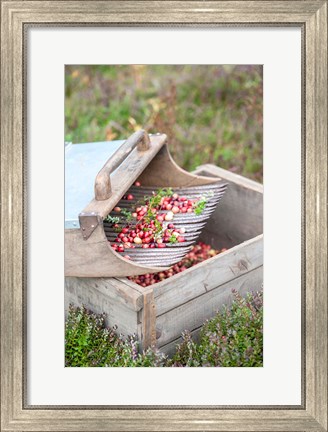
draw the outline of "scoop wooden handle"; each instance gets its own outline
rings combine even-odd
[[[95,200],[100,201],[107,200],[112,194],[110,175],[127,157],[136,146],[137,150],[141,152],[147,151],[150,147],[150,140],[148,135],[145,130],[140,130],[131,135],[113,155],[105,164],[96,176],[94,188],[95,194]]]

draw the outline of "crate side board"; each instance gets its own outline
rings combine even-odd
[[[158,316],[200,295],[210,291],[221,285],[234,279],[262,265],[263,263],[263,235],[260,235],[229,250],[205,261],[183,272],[153,286],[157,312]]]
[[[140,351],[145,350],[149,347],[156,347],[156,305],[154,299],[153,287],[149,287],[144,289],[143,300],[143,307],[138,313],[138,328],[137,333],[138,339],[140,343]]]
[[[223,180],[228,182],[232,182],[238,185],[259,193],[263,194],[263,184],[257,182],[241,175],[232,172],[212,164],[203,164],[193,171],[194,174],[203,176],[215,177],[219,177]]]
[[[227,192],[216,210],[206,225],[199,239],[215,248],[230,248],[263,233],[263,223],[262,210],[263,200],[262,195],[247,189],[242,189],[241,187],[231,183],[229,184]]]
[[[114,278],[84,278],[66,277],[67,284],[74,284],[78,283],[82,287],[88,287],[93,289],[103,294],[108,297],[108,299],[116,301],[122,304],[128,308],[135,311],[139,311],[143,306],[143,302],[142,293],[126,284],[121,280]]]
[[[208,319],[213,317],[218,310],[224,305],[230,305],[232,298],[232,289],[234,289],[243,295],[250,291],[256,291],[262,289],[263,277],[263,266],[261,266],[228,282],[175,308],[162,315],[157,316],[156,327],[158,337],[157,342],[158,347],[166,345],[179,337],[184,330],[192,331],[198,328]]]
[[[171,357],[175,354],[177,345],[179,345],[183,340],[182,336],[180,335],[181,336],[176,339],[175,339],[167,344],[160,347],[160,351],[169,357]],[[200,339],[200,334],[202,326],[201,326],[196,329],[192,331],[189,332],[194,342],[198,343]]]
[[[217,208],[206,225],[199,239],[205,242],[216,248],[230,248],[263,233],[263,186],[251,180],[211,165],[204,165],[195,172],[202,174],[202,175],[219,176],[228,183],[228,188]]]
[[[107,326],[111,327],[117,324],[119,332],[126,336],[132,334],[137,333],[138,315],[138,311],[143,308],[143,296],[131,287],[120,282],[112,278],[105,279],[101,278],[85,278],[65,277],[65,316],[67,316],[68,310],[70,304],[80,307],[83,305],[88,309],[95,313],[99,314],[106,313],[105,321]]]

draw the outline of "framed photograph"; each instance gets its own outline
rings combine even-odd
[[[165,430],[178,431],[212,430],[327,431],[327,1],[288,1],[184,1],[1,1],[1,423],[1,430],[106,431]],[[230,305],[232,288],[236,296],[234,305],[212,318],[223,305]],[[257,291],[247,300],[242,299],[249,291]]]
[[[67,65],[65,69],[66,142],[65,151],[65,262],[66,366],[199,366],[263,367],[262,295],[263,275],[263,185],[256,180],[262,180],[263,92],[263,65],[146,65]],[[103,348],[94,345],[95,334],[104,334],[99,327],[85,333],[80,326],[94,318],[87,311],[97,314],[105,314],[105,324],[123,335],[136,335],[131,340],[115,340],[119,345],[118,352],[130,351],[131,356],[109,355],[114,342]],[[202,327],[206,320],[212,320],[205,328],[214,326],[213,316],[234,297],[239,305],[234,314],[239,316],[244,310],[246,322],[241,317],[235,327],[205,336],[197,349],[195,340],[206,331]],[[242,354],[232,340],[238,333],[245,342]],[[93,334],[93,348],[87,344],[80,352],[80,341],[90,340],[88,334]],[[241,295],[251,294],[247,312]],[[213,357],[214,338],[222,354]],[[197,352],[189,358],[189,343]],[[254,299],[250,291],[257,292]]]

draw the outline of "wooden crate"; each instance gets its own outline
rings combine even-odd
[[[107,324],[111,326],[117,324],[119,332],[126,335],[136,333],[141,343],[142,349],[155,344],[164,352],[170,354],[174,351],[176,343],[181,341],[181,332],[188,329],[196,337],[204,321],[212,317],[223,305],[231,302],[231,290],[235,289],[243,295],[248,291],[261,289],[263,280],[263,186],[255,182],[212,165],[202,165],[195,173],[208,176],[219,176],[229,184],[228,189],[220,204],[203,231],[200,240],[216,248],[228,248],[227,251],[170,278],[146,288],[141,287],[126,278],[85,278],[65,277],[65,306],[66,314],[70,303],[81,306],[83,304],[94,312],[107,314]]]

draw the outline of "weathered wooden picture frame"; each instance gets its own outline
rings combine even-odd
[[[6,431],[110,431],[197,431],[243,431],[327,431],[327,174],[327,0],[219,1],[80,1],[5,1],[1,0],[1,327],[1,430]],[[27,405],[25,398],[26,390],[26,344],[25,340],[26,320],[26,292],[27,288],[26,265],[27,244],[26,227],[27,198],[26,173],[26,127],[26,29],[35,26],[85,25],[92,26],[110,26],[115,24],[137,26],[197,26],[201,25],[220,26],[292,26],[302,28],[302,262],[302,404],[296,407],[276,406],[258,407],[254,406],[173,408],[165,407],[124,407],[120,409],[108,407],[39,407]]]

